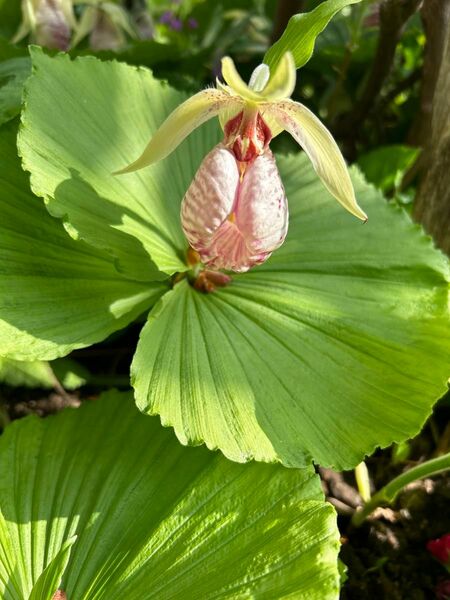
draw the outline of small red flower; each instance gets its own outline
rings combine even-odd
[[[428,541],[426,546],[428,551],[437,559],[444,564],[448,568],[450,568],[450,533],[437,539]]]

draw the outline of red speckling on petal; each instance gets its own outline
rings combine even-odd
[[[232,152],[220,143],[206,156],[184,198],[181,209],[181,219],[184,232],[191,246],[208,269],[225,269],[237,272],[244,272],[268,259],[272,252],[282,244],[286,236],[288,224],[288,213],[287,200],[274,157],[269,149],[249,163],[239,163]]]

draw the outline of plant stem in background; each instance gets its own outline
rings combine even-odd
[[[354,472],[358,490],[363,501],[367,503],[371,497],[370,483],[369,474],[367,467],[363,460],[359,465],[356,466]]]
[[[407,21],[416,11],[420,7],[421,0],[384,0],[380,6],[380,31],[377,49],[376,53],[370,74],[361,96],[355,108],[355,114],[354,118],[357,123],[361,122],[369,112],[381,90],[383,84],[386,78],[389,74],[393,63],[396,48]]]
[[[385,503],[392,503],[400,491],[408,484],[419,479],[435,475],[450,469],[450,452],[440,457],[427,461],[412,468],[395,478],[380,490],[367,502],[363,508],[355,513],[352,519],[353,525],[360,526],[364,521],[373,511],[377,507]]]
[[[408,138],[408,143],[412,145],[425,146],[430,139],[432,119],[432,105],[440,68],[443,59],[447,33],[450,26],[450,0],[424,0],[421,10],[421,17],[426,39],[422,75],[420,101],[420,109],[417,113],[412,125]]]
[[[336,83],[327,103],[328,114],[328,118],[331,123],[334,119],[337,111],[337,99],[341,93],[346,79],[351,62],[352,54],[357,47],[364,19],[367,9],[366,5],[363,3],[352,7],[353,14],[356,15],[350,21],[349,26],[350,36],[345,48],[344,56],[341,64],[338,70],[338,77]]]
[[[349,113],[345,113],[337,119],[333,129],[335,135],[349,140],[355,145],[354,133],[369,114],[377,99],[384,83],[391,70],[397,45],[407,21],[419,8],[422,0],[384,0],[380,6],[380,30],[376,52],[368,78],[359,99]],[[350,160],[355,157],[349,156]]]
[[[304,11],[304,7],[305,3],[304,0],[278,0],[274,20],[274,26],[271,38],[271,43],[273,43],[279,39],[283,33],[289,20],[293,15]]]
[[[450,163],[450,121],[448,113],[448,100],[450,96],[450,31],[447,25],[446,32],[446,37],[441,66],[434,96],[430,140],[425,147],[423,154],[422,171],[423,175],[419,186],[414,208],[414,218],[422,224],[427,232],[431,234],[439,248],[450,254],[450,171],[448,167]]]

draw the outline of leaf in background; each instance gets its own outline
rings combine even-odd
[[[0,35],[4,36],[9,39],[14,35],[18,28],[22,18],[21,4],[22,4],[20,0],[0,0]]]
[[[74,360],[66,357],[64,358],[56,359],[49,364],[56,378],[66,390],[75,390],[89,382],[90,374],[86,368]]]
[[[388,192],[399,187],[404,175],[412,166],[416,160],[420,152],[419,148],[402,145],[390,145],[380,147],[360,156],[358,160],[358,165],[369,182],[373,184],[384,192]]]
[[[10,386],[17,387],[22,386],[32,388],[36,388],[51,389],[55,387],[55,377],[60,384],[67,390],[73,390],[78,388],[85,384],[89,378],[89,374],[86,369],[74,361],[68,358],[58,359],[49,363],[45,361],[22,361],[0,357],[0,383],[4,383]]]
[[[180,224],[180,201],[203,157],[220,138],[218,123],[209,123],[200,131],[196,131],[168,158],[149,168],[129,175],[113,176],[112,172],[124,167],[140,155],[152,134],[165,117],[186,97],[153,77],[149,71],[114,62],[104,63],[91,57],[75,59],[72,63],[66,54],[51,59],[35,48],[32,53],[34,70],[26,85],[26,107],[22,117],[23,123],[18,144],[24,167],[32,173],[31,186],[35,193],[45,198],[49,212],[55,216],[64,218],[72,235],[107,250],[117,257],[122,271],[141,280],[151,280],[159,276],[148,268],[149,255],[160,269],[169,274],[187,269],[184,256],[187,246]]]
[[[24,83],[30,74],[31,70],[31,63],[29,57],[17,57],[0,62],[0,125],[17,116],[20,112],[22,100],[22,92]]]
[[[355,175],[356,192],[369,216],[368,224],[360,225],[337,206],[318,180],[304,155],[277,159],[290,206],[290,224],[287,240],[265,265],[234,277],[231,286],[204,296],[185,283],[180,283],[155,306],[141,335],[131,372],[139,408],[151,414],[160,413],[164,425],[171,425],[182,443],[206,443],[209,448],[219,448],[232,460],[245,461],[253,458],[296,466],[304,465],[312,458],[321,465],[350,468],[376,448],[416,435],[443,389],[448,371],[449,345],[447,263],[444,257],[433,249],[431,241],[398,209],[387,204],[379,194]]]
[[[184,449],[156,420],[141,415],[134,406],[131,395],[111,392],[99,400],[45,419],[28,418],[12,423],[0,439],[0,594],[3,600],[24,600],[44,570],[58,554],[68,538],[77,535],[61,585],[69,600],[134,600],[200,598],[295,598],[309,600],[337,600],[339,593],[337,558],[339,536],[333,507],[324,502],[319,479],[313,469],[291,470],[271,465],[237,465],[203,448]]]
[[[0,355],[21,360],[52,359],[69,353],[72,349],[83,347],[104,339],[113,332],[124,327],[152,305],[166,288],[165,284],[136,282],[121,276],[109,255],[82,242],[76,242],[67,235],[59,221],[50,217],[41,202],[29,190],[28,178],[21,168],[16,152],[16,125],[12,123],[3,126],[0,131],[0,257]]]
[[[291,17],[285,30],[280,38],[269,48],[264,57],[263,62],[269,66],[273,73],[285,52],[289,51],[293,54],[295,62],[297,68],[300,68],[308,62],[312,55],[315,43],[317,37],[325,28],[334,15],[346,6],[360,2],[362,0],[325,0],[311,12],[307,13],[300,13]]]

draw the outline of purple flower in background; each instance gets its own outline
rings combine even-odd
[[[190,17],[187,22],[190,29],[197,29],[198,27],[198,21],[194,18]]]
[[[174,31],[179,31],[183,28],[183,24],[182,20],[174,16],[171,20],[171,21],[169,25]]]
[[[171,11],[165,11],[160,17],[159,21],[162,25],[163,24],[169,25],[171,21],[174,16],[174,13]]]
[[[171,11],[165,11],[161,16],[159,20],[160,23],[166,25],[175,31],[180,31],[183,26],[183,22]]]

